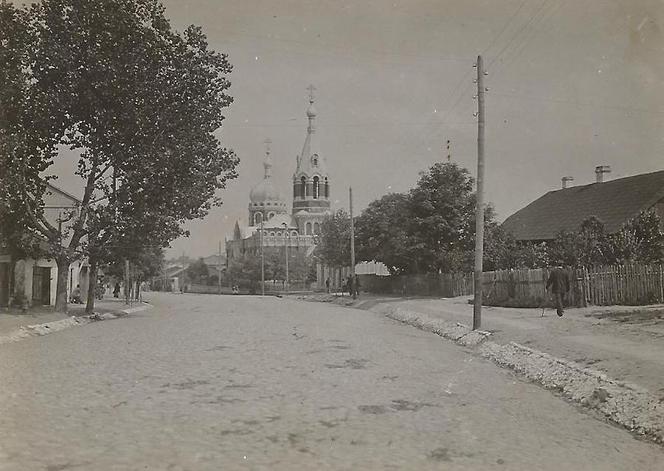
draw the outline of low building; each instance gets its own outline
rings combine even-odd
[[[600,220],[608,233],[617,232],[623,224],[635,217],[642,211],[654,210],[664,222],[664,171],[655,172],[627,177],[604,182],[601,174],[606,172],[606,166],[596,168],[597,182],[590,184],[570,187],[548,192],[522,209],[511,215],[503,222],[502,227],[519,241],[542,242],[554,240],[562,230],[572,232],[579,230],[581,223],[593,215]],[[564,177],[563,186],[570,178]]]
[[[48,258],[27,258],[16,260],[6,247],[0,246],[0,306],[9,306],[15,298],[22,298],[26,301],[28,306],[35,306],[54,305],[56,298],[58,270],[55,260]],[[61,227],[64,231],[68,219],[65,215],[76,210],[80,204],[80,200],[61,189],[48,184],[44,197],[44,214],[47,221],[55,227]],[[74,288],[79,284],[83,300],[87,294],[89,283],[89,267],[86,259],[72,263],[68,268],[67,287],[67,298],[69,299]]]

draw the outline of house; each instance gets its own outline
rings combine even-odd
[[[0,246],[0,306],[9,306],[15,298],[23,298],[29,306],[54,305],[56,297],[58,270],[55,260],[47,258],[13,260],[7,248]],[[65,191],[48,183],[44,198],[44,216],[50,224],[65,231],[69,220],[67,216],[71,211],[75,211],[80,204],[80,200]],[[81,293],[84,300],[89,286],[88,266],[87,261],[83,259],[72,263],[68,269],[67,287],[68,300],[74,287],[80,285]]]
[[[664,171],[660,171],[632,176],[604,182],[601,174],[607,172],[608,166],[596,167],[596,183],[566,188],[566,183],[570,178],[564,177],[562,189],[548,192],[522,209],[511,215],[503,222],[502,227],[520,241],[540,242],[554,240],[561,231],[577,231],[584,220],[592,216],[596,217],[604,224],[605,230],[609,233],[617,232],[624,223],[637,216],[641,211],[654,210],[664,222]]]

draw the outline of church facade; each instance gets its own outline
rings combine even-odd
[[[309,86],[309,106],[306,112],[308,123],[304,145],[296,160],[296,167],[292,179],[292,211],[289,212],[286,199],[274,184],[272,173],[272,158],[268,139],[264,164],[264,175],[262,181],[252,188],[249,195],[248,216],[248,225],[244,225],[237,221],[231,238],[226,243],[227,263],[246,255],[257,255],[262,250],[277,250],[287,246],[292,254],[300,252],[311,256],[315,247],[323,220],[331,214],[330,205],[331,188],[328,174],[327,159],[320,151],[316,137],[316,110],[314,106],[313,86]]]

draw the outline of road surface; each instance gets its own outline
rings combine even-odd
[[[629,433],[589,415],[552,394],[436,336],[397,323],[371,312],[269,297],[148,294],[156,308],[126,318],[102,322],[0,346],[0,470],[114,470],[327,469],[564,470],[663,470],[663,448],[634,439]]]

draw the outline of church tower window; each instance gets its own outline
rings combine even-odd
[[[325,198],[329,198],[329,184],[328,179],[329,178],[325,177],[324,186],[324,192]]]
[[[301,197],[304,198],[306,197],[306,179],[303,175],[303,177],[301,177]]]
[[[308,235],[312,235],[312,227],[311,222],[307,222],[305,226],[305,234]]]
[[[315,199],[319,198],[319,177],[317,176],[313,178],[313,198]]]
[[[314,235],[319,235],[320,233],[320,224],[317,222],[315,222],[314,225]]]

